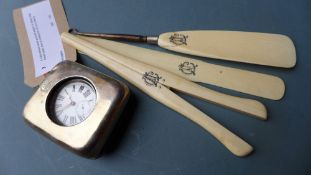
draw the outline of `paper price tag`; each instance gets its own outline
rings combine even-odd
[[[68,31],[69,27],[67,21],[61,1],[62,0],[45,0],[29,6],[14,10],[14,19],[19,40],[23,60],[25,83],[30,86],[36,86],[40,84],[44,78],[44,74],[48,72],[57,64],[62,61],[68,60],[76,61],[76,51],[61,42],[60,33]]]
[[[46,73],[54,67],[58,63],[65,59],[64,50],[62,42],[59,36],[59,32],[57,27],[52,9],[49,1],[47,0],[28,7],[22,8],[22,14],[27,34],[31,48],[33,57],[35,72],[36,77],[40,76]]]

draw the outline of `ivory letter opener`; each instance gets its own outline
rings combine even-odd
[[[270,75],[234,68],[212,64],[198,60],[176,55],[166,53],[143,48],[104,39],[93,37],[78,36],[83,39],[122,55],[126,54],[126,56],[141,62],[160,68],[192,81],[206,83],[229,89],[249,94],[274,100],[278,100],[283,97],[285,90],[285,85],[282,79],[278,77]]]
[[[160,69],[131,59],[125,56],[116,53],[68,33],[62,33],[62,39],[64,42],[88,55],[98,62],[104,65],[133,84],[138,88],[156,100],[167,106],[191,120],[209,132],[229,150],[234,154],[238,156],[244,156],[250,153],[254,149],[250,145],[224,127],[202,112],[172,92],[169,88],[172,88],[219,104],[251,114],[251,113],[266,118],[266,109],[260,102],[253,100],[230,96],[213,91],[186,80],[180,77]]]
[[[210,30],[186,31],[170,32],[161,34],[157,37],[136,35],[116,34],[94,33],[81,33],[76,30],[72,30],[74,33],[85,36],[94,37],[98,37],[106,39],[130,41],[139,42],[143,42],[152,44],[156,44],[163,48],[173,51],[193,55],[218,59],[262,65],[289,68],[295,66],[296,62],[296,53],[294,45],[291,39],[284,35],[253,32],[226,31]]]

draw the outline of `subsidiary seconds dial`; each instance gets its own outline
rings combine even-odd
[[[50,108],[51,114],[52,112],[53,119],[56,123],[65,126],[72,126],[78,124],[82,122],[90,116],[95,107],[96,101],[96,94],[95,90],[91,84],[87,81],[83,79],[72,79],[72,80],[65,82],[56,89],[51,99]]]

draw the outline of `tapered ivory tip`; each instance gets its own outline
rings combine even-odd
[[[234,150],[231,150],[231,152],[235,155],[239,157],[243,157],[247,156],[252,153],[254,149],[253,148],[253,147],[245,142],[245,144],[244,145],[240,145],[240,147]]]
[[[282,35],[284,39],[283,44],[284,42],[284,50],[287,50],[288,55],[288,59],[286,59],[288,64],[283,67],[290,68],[291,68],[295,66],[296,64],[296,50],[293,42],[292,39],[285,35]]]
[[[252,149],[254,148],[250,146],[247,150],[244,150],[244,151],[237,154],[236,155],[240,157],[244,157],[247,156],[252,153],[254,149]]]

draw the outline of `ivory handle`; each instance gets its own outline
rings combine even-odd
[[[267,112],[265,106],[261,103],[255,100],[248,99],[237,97],[232,96],[217,92],[207,88],[201,86],[197,84],[175,75],[171,73],[147,64],[130,59],[127,57],[118,55],[115,53],[111,54],[107,54],[107,52],[103,52],[102,54],[106,54],[108,56],[112,59],[126,66],[130,67],[134,70],[138,71],[142,74],[146,73],[151,71],[160,75],[162,78],[159,82],[173,88],[178,90],[197,97],[223,106],[232,109],[236,110],[243,113],[248,114],[263,120],[267,120]],[[101,45],[98,45],[103,49],[107,49]]]
[[[99,45],[103,51],[102,50],[102,54],[107,56],[125,66],[130,67],[134,70],[140,72],[142,75],[146,73],[151,71],[158,74],[162,77],[159,82],[168,86],[184,92],[186,93],[206,100],[238,111],[247,114],[251,115],[263,120],[267,120],[267,112],[265,106],[261,103],[257,101],[243,98],[236,97],[217,92],[201,86],[194,83],[171,73],[144,63],[136,61],[125,56],[119,55],[110,51],[108,53],[106,48],[100,45]]]

